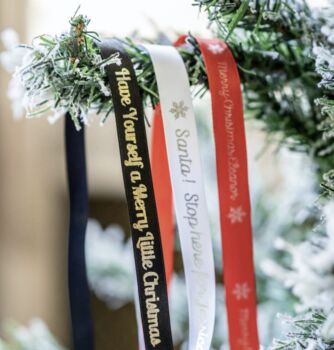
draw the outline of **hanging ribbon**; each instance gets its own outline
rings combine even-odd
[[[158,85],[163,124],[167,150],[167,154],[177,221],[186,280],[189,314],[189,349],[194,350],[210,349],[214,325],[215,313],[215,273],[208,212],[207,208],[199,154],[199,149],[195,119],[192,104],[189,81],[184,63],[179,53],[173,46],[144,45],[151,57]],[[165,155],[160,155],[161,162]],[[166,188],[168,189],[168,180]]]
[[[153,183],[155,192],[160,229],[163,234],[161,234],[165,266],[166,277],[169,289],[170,289],[173,272],[174,242],[174,234],[175,230],[174,225],[174,219],[172,199],[172,191],[171,182],[169,174],[167,155],[165,149],[165,137],[162,122],[162,118],[154,118],[152,126],[151,155],[151,162]],[[156,112],[161,113],[160,106],[156,106]]]
[[[174,235],[175,231],[174,226],[174,218],[172,200],[172,193],[171,184],[168,167],[167,155],[165,149],[165,138],[162,123],[162,118],[158,119],[154,118],[152,126],[151,155],[152,178],[157,208],[158,217],[161,234],[163,252],[168,290],[170,294],[173,273],[174,251]],[[144,339],[140,315],[139,300],[138,295],[135,291],[134,295],[137,322],[139,350],[145,350]],[[160,111],[160,106],[155,109]],[[163,146],[161,150],[161,145]]]
[[[120,44],[114,40],[102,41],[100,46],[102,58],[106,59],[113,55],[117,55],[121,60],[121,66],[115,64],[106,66],[106,71],[110,85],[115,113],[122,168],[131,226],[140,306],[146,350],[152,350],[156,349],[167,350],[173,349],[173,345],[170,324],[167,288],[159,226],[152,181],[145,128],[144,113],[134,69],[130,59]]]
[[[207,40],[197,39],[203,56],[208,75],[209,85],[212,98],[213,123],[216,152],[216,162],[219,198],[223,256],[224,278],[229,328],[229,338],[231,350],[241,349],[258,350],[259,345],[256,310],[256,291],[252,244],[251,213],[248,182],[247,159],[240,81],[236,63],[231,52],[225,43],[217,39]],[[175,45],[179,46],[186,43],[186,36],[182,36]],[[166,152],[163,142],[161,139],[160,153]],[[155,111],[155,119],[159,119],[159,111]]]
[[[174,241],[175,233],[174,222],[173,203],[171,183],[169,173],[167,155],[165,147],[165,137],[162,122],[160,104],[155,109],[155,113],[159,113],[160,118],[153,118],[152,129],[151,152],[151,158],[152,176],[155,195],[161,236],[167,284],[169,293],[171,292],[171,288],[173,272],[174,252]],[[135,306],[137,322],[139,350],[145,350],[140,316],[139,301],[137,293],[135,291]]]
[[[84,133],[84,127],[79,131],[77,131],[69,114],[67,112],[65,122],[66,160],[69,192],[70,208],[69,234],[68,253],[68,268],[69,290],[71,317],[74,348],[77,350],[94,350],[93,331],[93,327],[90,306],[90,295],[87,278],[85,259],[85,238],[88,215],[88,197],[85,156]]]

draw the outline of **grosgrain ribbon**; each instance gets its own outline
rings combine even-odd
[[[247,170],[247,157],[240,82],[237,66],[232,54],[226,44],[219,39],[205,40],[197,38],[203,56],[208,75],[210,91],[212,99],[213,122],[216,151],[217,177],[218,183],[223,256],[224,278],[229,328],[229,340],[231,349],[246,349],[259,350],[259,345],[256,310],[256,292],[252,244],[251,215]],[[186,36],[182,36],[177,42],[177,46],[185,44]],[[160,153],[167,152],[162,139],[159,147]],[[159,118],[159,110],[155,114],[155,119]]]
[[[189,314],[189,349],[194,350],[210,349],[214,325],[215,313],[215,273],[208,212],[206,202],[199,153],[199,149],[195,119],[192,104],[189,81],[184,62],[175,47],[154,45],[144,45],[151,57],[158,85],[168,160],[175,208],[186,280]],[[169,184],[167,180],[165,189],[169,189]],[[165,158],[164,154],[159,156]],[[164,176],[167,177],[168,170]]]
[[[93,327],[90,306],[90,295],[87,278],[85,259],[85,238],[88,215],[88,195],[86,171],[84,135],[84,127],[78,132],[68,112],[65,119],[66,160],[68,181],[70,206],[69,238],[68,247],[68,275],[70,306],[74,348],[77,350],[94,350],[94,344]]]
[[[116,40],[105,40],[100,45],[102,58],[106,59],[115,54],[121,59],[121,65],[111,64],[105,67],[110,85],[115,113],[122,168],[131,226],[140,306],[146,350],[152,350],[156,349],[167,350],[173,349],[173,345],[170,324],[167,288],[159,226],[152,181],[144,120],[144,112],[134,69],[131,61],[121,45]]]

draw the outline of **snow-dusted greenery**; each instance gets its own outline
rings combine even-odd
[[[237,58],[245,91],[247,109],[252,110],[256,118],[263,121],[266,132],[294,150],[307,153],[319,169],[319,175],[325,176],[323,186],[328,196],[333,194],[334,185],[332,169],[334,169],[333,116],[333,78],[332,73],[333,31],[333,0],[326,9],[310,8],[305,0],[225,0],[221,1],[209,0],[194,0],[200,9],[208,14],[212,27],[217,29],[218,35],[226,39]]]
[[[68,110],[77,128],[80,129],[79,118],[87,124],[88,113],[93,111],[104,114],[104,119],[112,110],[111,91],[106,82],[107,78],[104,67],[109,64],[120,64],[119,58],[115,55],[103,60],[99,50],[94,42],[99,41],[97,33],[87,31],[88,19],[83,16],[78,16],[70,20],[71,28],[70,32],[53,37],[45,35],[35,38],[31,45],[20,45],[21,63],[16,66],[15,79],[19,78],[24,90],[24,104],[26,108],[28,117],[41,116],[53,113],[52,121],[63,115]],[[7,57],[11,57],[9,53],[2,54],[2,60],[7,69],[11,70],[14,66]],[[8,36],[12,33],[5,32],[4,39],[7,47],[19,60],[20,56],[14,52],[10,42],[6,43]]]
[[[193,0],[194,4],[199,6],[200,10],[206,13],[215,35],[226,40],[238,62],[244,90],[246,108],[253,118],[261,120],[269,139],[281,144],[285,144],[291,149],[308,154],[317,166],[319,175],[324,176],[323,187],[329,196],[334,193],[333,93],[333,10],[329,8],[325,10],[310,9],[305,0]],[[20,50],[27,51],[16,71],[16,76],[23,83],[25,104],[29,117],[51,115],[51,122],[69,111],[78,128],[78,118],[88,123],[90,112],[100,114],[102,122],[107,119],[112,109],[110,91],[104,70],[104,64],[112,62],[118,64],[118,57],[112,57],[109,62],[103,61],[96,43],[100,39],[98,34],[89,30],[89,20],[86,16],[76,15],[70,20],[70,30],[59,35],[43,35],[35,38],[31,45],[20,46]],[[157,85],[148,53],[128,38],[124,44],[135,65],[142,96],[145,102],[155,105],[158,101]],[[188,71],[191,84],[194,88],[195,94],[202,96],[208,88],[206,72],[198,46],[191,34],[188,38],[188,45],[179,49]]]
[[[0,350],[65,350],[55,339],[50,332],[45,324],[39,319],[33,319],[28,326],[19,325],[12,323],[7,325],[5,332],[6,340],[0,340]]]
[[[99,297],[107,303],[111,309],[116,309],[130,302],[134,303],[135,284],[134,265],[131,240],[125,240],[124,233],[118,226],[112,225],[105,229],[102,228],[98,222],[94,220],[90,220],[87,227],[86,250],[86,255],[89,283],[91,288],[95,293]],[[184,279],[175,274],[173,278],[171,297],[171,310],[173,334],[176,342],[181,342],[184,338],[185,325],[187,317],[187,310]]]
[[[245,95],[246,109],[255,118],[261,120],[270,140],[274,139],[280,144],[285,144],[291,149],[308,154],[317,166],[319,175],[325,176],[323,187],[330,196],[334,192],[333,175],[334,164],[333,121],[333,33],[333,9],[322,10],[310,9],[305,0],[192,0],[207,15],[214,34],[226,40],[238,62]],[[57,119],[68,110],[77,126],[79,117],[87,123],[89,114],[93,112],[101,115],[101,120],[105,121],[112,109],[112,104],[104,67],[107,62],[103,61],[96,43],[99,39],[99,35],[88,28],[89,20],[86,16],[76,15],[70,21],[70,30],[59,35],[43,35],[34,39],[33,44],[21,46],[20,50],[26,49],[26,54],[16,73],[24,87],[25,103],[29,116],[53,115],[52,120]],[[128,39],[124,44],[135,65],[139,84],[144,101],[153,105],[158,102],[157,86],[152,65],[147,52]],[[191,34],[188,38],[188,45],[179,49],[188,71],[191,84],[196,94],[202,95],[208,89],[207,76],[199,48]],[[119,58],[113,57],[109,61],[117,64]]]
[[[134,290],[134,265],[131,241],[124,242],[124,233],[120,227],[114,225],[110,226],[104,231],[96,220],[90,220],[87,227],[86,250],[87,272],[90,286],[97,296],[104,300],[110,307],[116,309],[133,300]]]
[[[112,225],[104,230],[95,220],[90,220],[87,230],[86,251],[89,282],[93,291],[113,309],[117,308],[127,303],[134,302],[135,282],[131,240],[126,241],[123,233],[119,227]],[[172,327],[174,344],[179,344],[185,341],[188,328],[188,320],[186,290],[184,277],[175,273],[172,280],[172,288],[170,298],[171,323]],[[213,349],[218,349],[223,340],[222,331],[226,322],[224,318],[225,313],[224,294],[222,286],[218,284],[217,303],[217,317],[216,324],[217,330],[213,345]]]
[[[19,42],[19,38],[16,32],[11,29],[7,29],[1,33],[1,40],[6,51],[0,53],[0,61],[2,65],[8,72],[13,74],[8,87],[7,95],[11,102],[11,106],[13,111],[13,115],[15,119],[19,119],[24,115],[25,111],[24,107],[26,103],[25,92],[22,85],[19,77],[15,73],[16,69],[26,63],[27,51],[25,48],[18,48]]]
[[[286,323],[289,330],[285,338],[286,339],[275,339],[270,349],[273,350],[299,350],[303,349],[310,350],[329,350],[334,348],[334,322],[332,315],[330,316],[322,311],[318,311],[314,310],[301,316],[294,317],[282,316],[282,321]]]
[[[320,309],[329,312],[334,306],[334,208],[334,202],[329,202],[324,209],[324,219],[325,232],[321,232],[322,227],[317,229],[318,232],[311,235],[310,239],[298,244],[292,244],[281,238],[277,238],[275,244],[278,249],[287,252],[290,256],[287,262],[286,266],[281,266],[273,261],[263,261],[262,267],[268,275],[284,283],[286,287],[291,289],[293,293],[299,300],[299,304],[296,305],[297,311],[304,311],[310,309]]]

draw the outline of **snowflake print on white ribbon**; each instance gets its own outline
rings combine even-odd
[[[232,293],[233,293],[235,297],[238,301],[241,300],[247,300],[251,291],[251,289],[248,284],[249,283],[237,283]]]
[[[183,100],[179,102],[174,102],[172,103],[172,107],[170,110],[170,111],[174,116],[175,119],[179,119],[181,117],[185,118],[186,116],[186,112],[188,111],[189,107],[186,106]]]
[[[230,220],[231,223],[233,224],[237,223],[241,223],[243,222],[246,215],[247,215],[245,211],[243,210],[242,206],[238,206],[240,207],[230,207],[230,210],[228,215],[227,215]]]
[[[212,43],[208,44],[208,50],[212,52],[212,53],[216,55],[217,54],[218,54],[222,53],[225,49],[221,44],[217,43],[213,44],[215,43]]]

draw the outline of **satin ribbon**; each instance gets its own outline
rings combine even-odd
[[[236,62],[229,48],[223,41],[216,39],[207,40],[197,39],[201,50],[207,71],[212,101],[213,123],[214,136],[216,149],[216,161],[222,241],[224,277],[224,281],[229,329],[230,348],[233,350],[238,349],[256,350],[260,348],[258,335],[256,303],[256,289],[253,256],[252,228],[251,223],[251,210],[248,177],[246,139],[244,126],[243,105],[240,80]]]
[[[144,45],[151,57],[158,85],[164,131],[167,149],[167,155],[179,235],[186,281],[189,313],[189,349],[194,350],[210,349],[214,325],[215,313],[215,273],[209,221],[200,161],[196,126],[188,77],[184,63],[179,53],[173,46]],[[164,191],[169,190],[169,181],[165,185]],[[160,154],[160,162],[164,161],[164,154]],[[169,208],[171,203],[164,203]],[[168,171],[163,175],[166,179]],[[157,140],[155,135],[153,140]]]
[[[146,350],[172,350],[173,346],[170,324],[167,288],[159,226],[152,181],[144,120],[144,112],[134,69],[131,61],[121,45],[115,40],[102,41],[100,46],[102,59],[106,59],[112,55],[117,55],[121,60],[121,66],[112,64],[105,67],[110,85],[115,113],[122,168],[131,226],[139,297],[142,324]]]
[[[68,281],[72,329],[74,348],[77,350],[94,350],[94,345],[93,326],[90,307],[90,295],[87,278],[85,259],[85,239],[88,214],[88,195],[86,171],[84,135],[84,127],[78,132],[69,114],[67,112],[65,121],[66,161],[69,193],[70,209],[69,231],[68,254]]]

